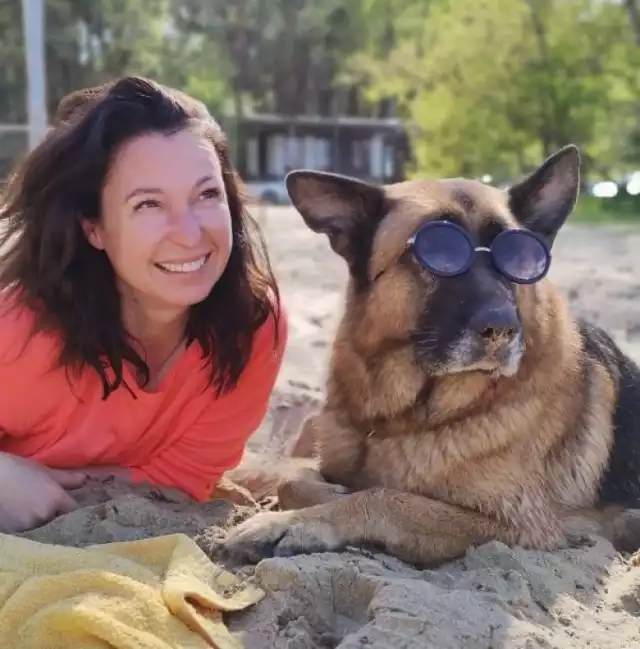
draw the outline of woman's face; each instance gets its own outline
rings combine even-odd
[[[84,222],[85,233],[94,247],[105,252],[113,266],[124,302],[143,310],[156,309],[183,311],[205,298],[225,270],[232,247],[232,227],[219,158],[212,144],[202,137],[187,130],[170,135],[157,133],[140,136],[125,143],[116,153],[101,194],[101,220],[97,223]]]

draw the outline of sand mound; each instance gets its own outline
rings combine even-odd
[[[464,558],[433,570],[418,570],[387,555],[358,550],[265,560],[254,569],[246,566],[239,571],[257,580],[269,596],[250,611],[227,617],[232,630],[245,633],[247,649],[356,649],[420,648],[515,649],[586,647],[620,649],[640,646],[640,556],[624,559],[606,541],[595,537],[584,539],[579,546],[554,553],[525,551],[492,542],[469,551]],[[93,543],[125,541],[178,532],[188,533],[217,562],[219,542],[225,528],[247,517],[255,510],[219,500],[200,506],[173,492],[143,486],[135,488],[114,480],[92,483],[73,493],[83,507],[23,536],[42,542],[81,546]]]
[[[351,548],[343,552],[263,560],[258,566],[229,567],[259,583],[268,592],[265,600],[249,611],[227,617],[232,630],[244,633],[247,649],[362,649],[415,648],[516,649],[589,647],[594,649],[640,647],[640,554],[626,558],[616,553],[610,543],[598,537],[586,537],[569,549],[551,553],[526,551],[494,542],[470,550],[464,558],[433,570],[419,570],[387,555]],[[220,499],[201,505],[174,491],[142,486],[135,487],[114,479],[92,482],[73,492],[81,508],[23,536],[42,542],[79,546],[116,541],[126,541],[179,532],[189,534],[214,561],[224,562],[218,549],[226,528],[271,505],[239,506]],[[290,433],[318,402],[304,395],[287,395],[277,392],[265,424],[250,444],[254,448],[284,449],[288,447]]]
[[[233,621],[232,628],[246,630],[247,648],[306,649],[325,647],[384,649],[391,647],[449,649],[608,647],[640,647],[640,567],[617,557],[608,542],[596,539],[584,546],[552,554],[511,549],[499,543],[490,543],[469,551],[462,560],[431,571],[418,571],[386,556],[351,553],[317,555],[263,561],[255,571],[259,582],[270,591],[270,599]]]
[[[90,544],[129,541],[175,533],[184,533],[194,538],[201,534],[206,537],[205,543],[217,538],[221,530],[245,518],[256,510],[249,507],[237,506],[225,500],[215,500],[205,504],[196,503],[175,491],[157,489],[146,485],[132,486],[114,479],[89,481],[83,488],[69,492],[81,504],[77,510],[58,518],[46,525],[22,534],[26,538],[45,543],[51,543],[77,547],[82,547]]]

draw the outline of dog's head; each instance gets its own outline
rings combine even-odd
[[[570,144],[551,156],[529,175],[506,191],[470,179],[414,180],[387,186],[377,186],[337,174],[304,170],[291,171],[285,180],[288,193],[309,228],[328,236],[332,249],[347,261],[350,273],[348,312],[352,342],[368,354],[400,345],[411,345],[424,371],[435,376],[477,371],[498,375],[515,375],[525,349],[527,328],[536,319],[537,293],[546,280],[532,284],[517,284],[499,270],[488,250],[501,232],[520,228],[532,232],[552,250],[555,237],[573,208],[580,189],[579,149]],[[461,227],[478,250],[469,268],[454,276],[436,274],[423,265],[410,241],[423,225],[432,221],[445,221]],[[423,238],[431,248],[430,255],[437,254],[438,242],[424,230]],[[517,255],[523,251],[514,250],[505,254]]]

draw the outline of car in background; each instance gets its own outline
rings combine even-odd
[[[268,205],[288,205],[290,200],[285,188],[284,179],[279,180],[255,181],[246,181],[244,184],[249,197],[250,202],[255,202]]]

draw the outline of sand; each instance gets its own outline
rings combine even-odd
[[[524,551],[492,542],[471,550],[461,559],[434,570],[418,570],[388,556],[350,548],[343,552],[264,560],[256,568],[244,567],[239,570],[260,584],[268,596],[252,610],[226,618],[234,631],[244,635],[247,649],[350,649],[429,648],[446,649],[623,648],[640,647],[640,556],[619,556],[605,539],[588,536],[567,550],[551,553]],[[288,433],[321,399],[328,347],[341,311],[346,272],[342,261],[333,255],[325,239],[306,230],[298,216],[288,208],[270,208],[259,214],[266,231],[273,260],[290,316],[290,343],[268,417],[251,441],[251,447],[275,454],[288,445]],[[107,481],[92,483],[73,493],[82,507],[24,536],[44,542],[81,546],[91,543],[131,540],[175,532],[189,533],[214,560],[220,560],[217,550],[224,528],[249,516],[257,507],[242,507],[220,500],[198,506],[177,493]],[[607,328],[626,351],[640,362],[640,229],[568,226],[557,241],[551,275],[578,313],[587,315]]]

